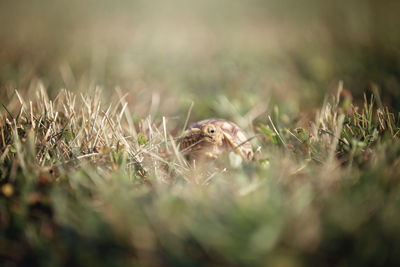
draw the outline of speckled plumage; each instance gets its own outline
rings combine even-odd
[[[216,158],[223,153],[227,151],[232,150],[239,155],[245,160],[251,160],[253,156],[253,150],[246,134],[241,128],[234,123],[226,120],[213,118],[197,122],[188,127],[180,143],[180,148],[183,153],[196,158],[201,157]]]

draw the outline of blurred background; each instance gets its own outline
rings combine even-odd
[[[147,116],[160,125],[161,117],[167,116],[168,130],[181,130],[190,106],[194,102],[190,122],[214,116],[233,120],[248,132],[262,133],[262,157],[259,163],[246,165],[232,171],[209,176],[210,186],[202,187],[184,181],[190,172],[179,173],[174,164],[163,166],[156,155],[142,165],[135,161],[142,148],[152,152],[165,144],[155,139],[130,139],[121,131],[121,137],[139,146],[139,153],[127,162],[124,146],[116,136],[98,153],[104,157],[90,163],[94,156],[79,162],[77,168],[60,175],[51,168],[67,157],[69,162],[88,151],[94,132],[97,116],[87,120],[89,106],[73,120],[80,129],[61,127],[67,119],[61,112],[65,97],[57,105],[59,128],[41,106],[38,118],[38,137],[35,143],[29,123],[22,123],[14,132],[28,135],[20,140],[26,143],[21,151],[10,122],[0,125],[3,147],[9,141],[0,158],[0,266],[78,266],[83,264],[97,266],[127,266],[126,261],[141,266],[198,266],[209,261],[217,266],[264,266],[266,262],[273,266],[400,266],[400,215],[399,143],[394,141],[400,132],[388,113],[382,113],[390,123],[378,142],[378,132],[371,124],[372,116],[353,114],[343,131],[337,151],[328,130],[311,139],[305,125],[294,125],[307,115],[313,122],[315,111],[321,107],[326,96],[335,93],[341,81],[355,104],[363,104],[363,95],[378,92],[383,103],[396,112],[400,112],[400,0],[334,0],[330,1],[312,0],[200,0],[145,1],[117,0],[63,0],[4,1],[0,3],[0,110],[6,115],[3,103],[18,120],[22,110],[14,89],[28,102],[43,87],[53,99],[63,87],[93,101],[95,88],[103,91],[102,110],[113,104],[115,115],[124,109],[118,99],[124,97],[136,125]],[[324,119],[333,137],[343,121],[327,108]],[[293,139],[296,146],[286,146],[267,125],[274,126],[273,119],[282,133]],[[259,130],[250,129],[247,119],[259,116]],[[171,177],[171,184],[162,182],[164,172]],[[338,161],[344,168],[336,167],[333,157],[336,152]],[[272,118],[270,125],[265,115],[266,109]],[[28,168],[22,164],[25,157]],[[122,113],[116,123],[120,124]]]
[[[157,106],[160,113],[168,115],[179,114],[195,101],[194,117],[222,115],[218,108],[228,102],[243,115],[260,102],[284,103],[285,112],[293,114],[319,107],[326,93],[335,92],[340,80],[344,80],[344,87],[357,99],[373,88],[378,89],[385,104],[389,105],[396,111],[400,111],[400,46],[399,21],[400,2],[388,0],[320,1],[316,0],[294,1],[262,0],[242,1],[235,0],[171,1],[91,1],[0,1],[0,96],[2,100],[8,99],[15,88],[21,91],[34,87],[39,79],[54,97],[61,87],[74,91],[87,91],[99,85],[107,94],[114,94],[116,87],[129,93],[129,101],[137,105],[138,116],[146,115],[149,104]]]

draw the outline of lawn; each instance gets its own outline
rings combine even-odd
[[[285,3],[276,0],[243,2],[237,1],[121,1],[114,2],[102,1],[13,2],[0,4],[0,124],[0,266],[362,266],[396,266],[400,265],[400,117],[400,38],[397,18],[400,5],[394,1],[289,1]],[[214,117],[233,121],[247,133],[255,153],[253,161],[245,162],[232,152],[195,165],[179,151],[180,141],[186,127],[196,121]]]

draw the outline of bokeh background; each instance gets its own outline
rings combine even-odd
[[[115,87],[130,93],[130,101],[137,106],[136,111],[143,104],[143,115],[149,112],[149,103],[158,107],[156,111],[165,115],[181,114],[194,101],[194,117],[225,115],[217,109],[229,102],[243,115],[260,102],[285,103],[281,106],[287,113],[292,114],[318,107],[326,94],[335,91],[340,80],[344,80],[344,88],[351,92],[356,100],[372,89],[379,91],[384,102],[396,111],[400,110],[400,46],[399,21],[400,2],[388,0],[322,1],[315,0],[297,1],[256,1],[221,0],[187,1],[182,0],[168,1],[90,1],[0,1],[0,75],[1,99],[9,99],[14,87],[21,91],[33,86],[39,79],[53,97],[62,87],[74,91],[88,91],[99,85],[107,94],[115,94]]]
[[[400,266],[400,166],[399,119],[391,112],[400,112],[400,0],[372,0],[286,0],[202,0],[146,1],[64,0],[8,1],[0,1],[0,211],[0,266],[7,266],[168,266],[321,266]],[[177,160],[179,154],[168,155],[167,133],[176,138],[182,132],[187,114],[190,122],[209,117],[221,117],[237,122],[250,136],[260,158],[248,164],[235,164],[229,155],[216,166],[228,166],[228,171],[221,172],[216,168],[187,168]],[[342,98],[332,99],[342,83],[344,87]],[[77,93],[76,107],[72,96],[61,88]],[[373,93],[377,104],[368,104]],[[25,109],[21,108],[20,94],[26,105]],[[352,102],[359,108],[349,108]]]

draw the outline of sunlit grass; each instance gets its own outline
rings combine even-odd
[[[383,0],[343,1],[276,1],[187,0],[155,1],[89,1],[0,2],[0,265],[5,266],[202,266],[400,266],[399,201],[400,111],[399,1]],[[179,150],[180,137],[187,126],[196,121],[213,117],[234,121],[249,135],[255,154],[254,161],[243,163],[231,152],[217,159],[195,164],[187,160]]]
[[[116,97],[113,101],[103,101],[100,93],[78,96],[64,90],[54,99],[48,99],[44,90],[40,90],[32,100],[25,99],[15,91],[14,96],[19,102],[19,112],[13,114],[4,106],[1,125],[1,235],[2,257],[4,261],[22,263],[29,259],[38,264],[88,263],[98,265],[142,264],[147,265],[191,265],[201,263],[217,265],[272,265],[287,264],[291,266],[345,262],[357,264],[397,262],[396,246],[399,236],[396,222],[400,220],[396,212],[399,189],[398,138],[400,129],[397,117],[384,108],[377,108],[373,96],[366,98],[364,106],[353,106],[346,93],[339,88],[337,95],[329,98],[307,127],[296,127],[294,123],[285,123],[276,108],[271,117],[263,116],[249,133],[258,137],[252,141],[257,151],[255,161],[238,166],[229,161],[229,157],[196,168],[184,159],[176,147],[179,135],[173,136],[171,132],[179,133],[181,129],[171,129],[159,118],[144,118],[137,122],[131,119],[135,109]]]

